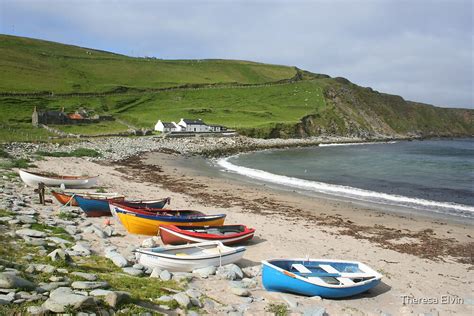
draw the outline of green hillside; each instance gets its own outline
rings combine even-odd
[[[34,92],[45,91],[57,93],[92,92],[100,92],[113,91],[120,87],[146,89],[160,88],[188,84],[236,83],[249,84],[271,82],[293,77],[296,73],[295,68],[291,67],[263,64],[241,61],[215,60],[163,60],[148,58],[135,58],[91,49],[32,39],[4,35],[0,35],[0,68],[2,75],[0,82],[0,92]]]
[[[47,140],[51,135],[47,130],[31,127],[31,114],[35,106],[40,110],[65,108],[65,112],[73,112],[82,107],[95,114],[110,114],[120,121],[89,125],[57,126],[52,127],[70,133],[88,135],[119,132],[129,129],[124,123],[137,127],[152,128],[158,119],[166,121],[177,121],[181,118],[200,118],[208,123],[221,124],[248,135],[258,137],[301,137],[317,135],[337,135],[371,137],[386,135],[395,137],[406,136],[425,136],[474,135],[473,110],[439,108],[407,101],[398,96],[385,94],[355,85],[343,78],[332,78],[303,71],[292,67],[226,60],[181,60],[169,61],[154,59],[136,58],[84,48],[39,40],[0,35],[0,73],[0,141],[22,140],[31,141]]]

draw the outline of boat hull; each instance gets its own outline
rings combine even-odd
[[[124,198],[101,199],[85,198],[79,195],[75,197],[79,207],[83,210],[87,217],[93,217],[110,216],[112,215],[110,211],[109,205],[109,201],[114,201],[116,202],[124,200],[122,199]]]
[[[73,176],[55,177],[51,177],[44,175],[28,172],[24,170],[20,170],[19,173],[20,177],[25,184],[32,187],[37,187],[39,183],[43,183],[45,186],[52,187],[59,187],[63,185],[68,188],[91,188],[97,184],[98,177],[77,177]]]
[[[188,217],[172,216],[161,216],[147,215],[139,213],[130,212],[114,205],[111,205],[113,215],[116,216],[129,233],[142,235],[157,236],[160,225],[198,226],[220,226],[224,224],[225,218],[225,214]]]
[[[54,191],[51,191],[52,195],[56,198],[57,201],[63,205],[75,206],[79,206],[73,195],[66,194]]]
[[[138,250],[136,254],[138,263],[150,268],[158,268],[167,270],[173,272],[190,272],[194,270],[211,266],[220,266],[225,265],[239,261],[243,256],[246,249],[243,247],[238,247],[236,248],[231,248],[232,250],[216,255],[201,256],[191,257],[165,256],[158,253],[144,252]],[[201,243],[193,245],[201,245],[206,243]]]
[[[177,245],[189,243],[197,243],[209,241],[219,241],[226,245],[230,245],[242,243],[247,241],[253,238],[255,231],[254,229],[249,229],[243,225],[244,229],[243,232],[225,236],[205,233],[196,233],[187,231],[176,226],[167,225],[165,226],[160,226],[159,231],[160,236],[164,244]],[[205,229],[208,227],[195,227]],[[222,226],[220,227],[224,228],[227,226]]]
[[[320,284],[318,285],[308,281],[301,277],[282,269],[275,268],[272,264],[266,261],[262,261],[262,283],[265,289],[269,291],[285,292],[309,296],[319,296],[325,298],[341,298],[353,296],[365,292],[381,283],[381,276],[375,273],[376,276],[372,279],[346,286],[324,286]]]

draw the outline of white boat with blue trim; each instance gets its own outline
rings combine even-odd
[[[221,266],[239,261],[243,257],[246,247],[229,247],[224,245],[218,241],[208,241],[210,242],[197,243],[177,246],[173,246],[150,248],[140,248],[135,251],[135,255],[138,263],[150,268],[159,268],[174,272],[190,272],[194,270],[211,266]]]

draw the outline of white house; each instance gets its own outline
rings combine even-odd
[[[163,122],[160,120],[159,119],[155,126],[155,131],[166,132],[172,132],[179,131],[181,130],[181,126],[180,126],[174,122],[168,123],[170,122]]]
[[[177,124],[182,127],[182,131],[191,132],[210,132],[211,130],[210,126],[206,125],[201,119],[194,120],[190,119],[185,119],[181,118],[180,122]]]

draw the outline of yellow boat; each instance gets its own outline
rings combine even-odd
[[[159,225],[166,225],[191,226],[220,226],[224,224],[226,214],[210,215],[206,215],[199,211],[185,210],[148,209],[138,209],[125,206],[118,203],[111,202],[110,205],[110,209],[114,217],[118,219],[127,230],[129,233],[154,236],[158,235]]]

